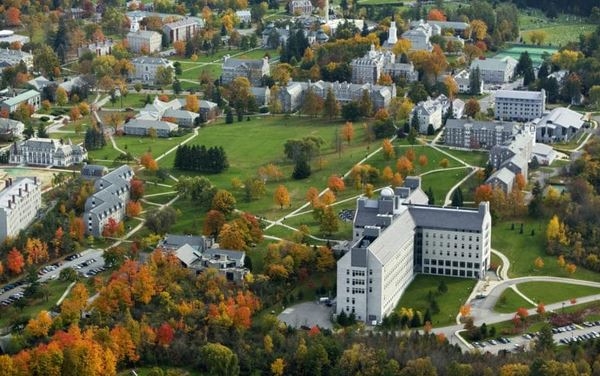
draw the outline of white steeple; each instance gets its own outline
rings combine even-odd
[[[392,21],[389,29],[389,33],[387,43],[387,45],[392,46],[396,44],[398,40],[397,37],[397,30],[395,21]]]
[[[135,32],[139,31],[139,23],[137,17],[138,16],[133,16],[133,18],[131,22],[130,28],[130,32]]]

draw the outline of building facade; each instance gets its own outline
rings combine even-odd
[[[161,34],[155,31],[140,30],[138,19],[135,16],[131,22],[130,31],[127,35],[127,39],[128,45],[131,51],[137,53],[153,53],[161,50],[162,44],[162,38]]]
[[[92,53],[96,56],[103,56],[112,54],[113,43],[112,39],[107,39],[101,42],[96,42],[85,44],[78,48],[78,57],[80,57],[84,54],[88,52]]]
[[[164,24],[163,27],[163,32],[167,37],[168,43],[173,43],[179,41],[186,41],[192,38],[196,33],[199,27],[198,23],[194,20],[189,18],[184,18],[177,21]]]
[[[14,50],[6,48],[4,49],[0,49],[0,67],[4,68],[10,66],[10,67],[18,65],[22,62],[28,69],[33,69],[33,55],[27,52],[19,50]]]
[[[268,56],[262,59],[235,59],[224,55],[224,61],[222,65],[222,73],[221,80],[223,84],[228,84],[238,77],[246,77],[250,82],[251,86],[261,86],[263,76],[270,76],[270,68]]]
[[[495,95],[495,103],[494,114],[496,119],[505,120],[530,121],[542,117],[546,109],[546,97],[545,90],[543,89],[540,91],[526,91],[504,90],[498,90]]]
[[[392,312],[407,287],[417,273],[482,279],[490,263],[491,221],[488,203],[483,203],[476,209],[464,209],[427,206],[427,197],[420,187],[420,177],[407,177],[404,187],[393,189],[384,187],[378,200],[359,198],[354,219],[353,246],[337,263],[337,313],[354,314],[358,320],[375,325]]]
[[[536,129],[536,141],[549,143],[567,141],[575,136],[583,127],[585,123],[585,115],[579,113],[564,107],[558,107],[549,112],[544,114],[541,118],[536,119],[532,121]]]
[[[313,7],[312,3],[308,0],[293,0],[288,3],[288,10],[291,15],[300,16],[310,16],[313,11]]]
[[[34,90],[27,90],[17,95],[4,99],[0,104],[0,110],[5,110],[12,114],[18,107],[23,104],[27,104],[33,108],[36,112],[40,107],[41,103],[41,95],[38,91]]]
[[[135,80],[139,80],[145,82],[155,83],[157,71],[160,67],[165,68],[169,68],[173,69],[172,63],[168,60],[164,58],[152,57],[145,56],[141,57],[137,57],[131,60],[131,61],[134,66],[134,71],[131,77]]]
[[[364,57],[353,59],[351,63],[352,75],[352,82],[359,84],[368,83],[377,84],[382,74],[388,74],[394,79],[402,79],[409,83],[418,80],[418,73],[414,68],[412,63],[397,63],[395,54],[388,50],[377,51],[374,45],[371,45],[371,49]]]
[[[4,241],[8,237],[16,237],[20,231],[26,229],[33,221],[42,205],[41,194],[41,184],[36,177],[23,177],[18,179],[9,178],[5,182],[5,187],[0,193],[0,241]]]
[[[86,228],[86,234],[98,237],[102,236],[103,229],[111,217],[117,222],[121,222],[126,214],[126,205],[129,200],[130,190],[130,182],[133,177],[133,172],[129,166],[123,165],[96,180],[94,184],[94,193],[86,200],[83,218]]]
[[[482,121],[476,121],[469,119],[448,119],[444,128],[444,141],[446,145],[463,148],[474,149],[489,149],[494,146],[504,144],[510,140],[518,131],[518,124],[514,123]]]
[[[73,144],[69,141],[63,144],[62,140],[46,138],[31,138],[23,141],[16,142],[11,146],[9,156],[9,163],[53,167],[68,167],[75,164],[82,164],[88,157],[87,151],[83,145]]]
[[[516,66],[518,62],[513,58],[508,57],[500,59],[490,58],[485,58],[473,60],[470,66],[470,70],[471,72],[478,68],[480,72],[480,79],[486,83],[495,84],[501,84],[509,82],[514,78]]]
[[[131,119],[130,121],[124,124],[123,129],[124,134],[128,135],[145,136],[149,136],[152,128],[156,132],[156,136],[163,138],[170,137],[172,133],[178,130],[178,125],[174,123],[165,121],[157,120]]]

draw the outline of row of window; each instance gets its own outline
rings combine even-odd
[[[457,243],[452,243],[454,249],[457,249],[459,244]],[[451,248],[451,243],[447,241],[446,246],[447,248]],[[465,244],[461,242],[460,247],[461,249],[465,249]],[[437,244],[438,245],[435,240],[434,242],[433,240],[432,245],[434,248]],[[443,247],[444,245],[442,241],[440,241],[439,244],[440,247]],[[469,250],[473,249],[472,246],[472,244],[469,244],[468,247]],[[429,246],[429,241],[425,241],[425,246]],[[475,245],[475,249],[479,249],[479,244]]]
[[[364,294],[366,290],[363,288],[352,288],[352,290],[348,287],[346,287],[346,292],[349,293],[351,292],[353,294]],[[369,293],[372,293],[372,287],[369,287]]]
[[[431,274],[451,276],[460,277],[471,277],[479,278],[479,272],[477,271],[465,270],[461,270],[445,268],[436,268],[424,267],[423,272],[427,274]]]
[[[477,262],[475,263],[471,262],[457,261],[446,260],[428,259],[424,259],[424,265],[430,265],[448,266],[464,268],[472,268],[479,269],[480,265],[481,264]]]
[[[431,252],[434,257],[437,254],[441,255],[439,256],[444,256],[444,251],[438,251],[437,253],[435,249]],[[467,258],[472,258],[473,254],[474,253],[467,253]],[[465,253],[461,251],[460,256],[461,258],[465,258]],[[451,256],[450,251],[446,251],[445,254],[447,256]],[[459,257],[457,252],[455,251],[453,254],[454,257]],[[475,253],[475,258],[479,258],[479,253]],[[425,254],[427,255],[429,254],[429,250],[425,250]],[[478,245],[476,249],[479,249]]]
[[[451,239],[452,237],[450,233],[446,234],[446,239]],[[461,235],[461,241],[465,241],[466,240],[466,236],[465,235]],[[473,237],[474,236],[470,235],[468,237],[468,241],[473,241]],[[429,239],[429,232],[425,232],[425,237]],[[458,235],[454,233],[454,240],[458,240]],[[475,241],[479,243],[479,236],[475,236]],[[437,237],[435,231],[432,236],[432,238],[436,239]],[[444,239],[444,235],[440,233],[439,239]]]

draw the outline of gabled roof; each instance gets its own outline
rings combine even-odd
[[[240,262],[245,258],[245,252],[241,251],[233,250],[229,250],[217,248],[209,248],[204,251],[202,255],[207,258],[215,258],[216,256],[225,255],[230,259],[235,261]]]
[[[197,261],[201,260],[201,254],[196,250],[188,244],[184,244],[175,251],[175,254],[178,259],[188,267]]]
[[[516,174],[507,168],[501,168],[495,172],[489,177],[487,181],[490,182],[496,179],[504,183],[505,185],[510,186],[513,182]]]
[[[205,242],[204,237],[200,236],[184,235],[170,234],[166,234],[163,240],[161,241],[160,246],[167,249],[176,249],[186,244],[190,246],[196,250],[202,250],[204,246]]]
[[[584,115],[564,107],[559,107],[554,109],[548,113],[544,114],[536,123],[537,126],[549,126],[558,125],[564,128],[568,128],[571,127],[576,129],[580,129],[584,124]]]
[[[14,106],[40,95],[39,91],[33,90],[28,90],[14,97],[9,98],[4,101],[3,103],[8,106]]]
[[[476,59],[472,61],[470,68],[472,70],[478,68],[481,70],[503,71],[508,67],[506,66],[512,67],[516,66],[517,62],[514,58],[510,57],[506,57],[500,59],[494,58]]]
[[[409,205],[409,211],[414,220],[416,226],[419,227],[441,229],[447,229],[451,230],[459,227],[466,230],[480,231],[485,217],[485,213],[479,210],[462,208],[458,209],[445,207],[437,207],[425,205]],[[457,224],[457,220],[460,220],[460,224]]]

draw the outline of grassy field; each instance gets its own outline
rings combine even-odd
[[[494,308],[495,311],[501,313],[512,313],[516,312],[519,308],[523,307],[528,308],[532,308],[532,305],[515,292],[513,289],[507,288],[502,294],[498,300]]]
[[[529,36],[532,31],[542,31],[547,34],[546,43],[544,44],[555,47],[560,47],[572,42],[578,42],[580,34],[586,34],[593,31],[597,25],[584,23],[586,24],[580,24],[570,25],[566,24],[562,25],[556,25],[523,31],[521,33],[523,40],[528,43],[530,41]]]
[[[114,138],[117,145],[120,149],[130,153],[135,157],[139,158],[149,150],[155,158],[156,158],[172,148],[185,139],[190,135],[186,135],[178,137],[155,139],[149,137],[129,136],[124,136],[118,136]],[[120,155],[120,152],[113,148],[109,142],[103,149],[88,151],[89,155],[91,159],[113,160]],[[159,161],[159,167],[164,165]],[[171,163],[164,167],[169,167],[173,164]]]
[[[474,287],[476,280],[447,277],[423,275],[417,275],[413,281],[402,296],[397,306],[397,310],[403,307],[408,308],[412,308],[424,314],[429,305],[427,298],[430,290],[434,296],[440,308],[440,313],[432,315],[433,326],[438,327],[455,324],[455,319],[461,305],[463,305]],[[444,294],[438,294],[437,290],[439,284],[443,280],[446,284],[449,290]]]
[[[596,273],[578,266],[574,275],[570,275],[563,269],[557,265],[556,257],[546,255],[545,248],[545,233],[548,220],[544,219],[536,220],[528,220],[515,222],[515,229],[511,231],[511,221],[499,222],[493,225],[492,238],[492,247],[505,254],[510,261],[509,277],[517,277],[533,275],[548,275],[562,277],[570,277],[580,279],[596,281],[600,281],[600,273]],[[534,261],[537,257],[541,257],[544,262],[544,267],[540,269],[536,269],[534,265]],[[524,222],[524,229],[523,234],[519,234],[520,222]],[[531,230],[535,230],[535,235],[531,236]]]
[[[598,294],[600,294],[600,288],[596,288],[589,286],[585,286],[570,284],[547,282],[528,282],[517,285],[520,291],[534,301],[540,301],[546,305],[576,298]]]
[[[478,166],[484,168],[488,161],[489,157],[489,153],[485,151],[469,150],[471,151],[463,150],[458,150],[454,149],[444,148],[443,150],[455,157],[464,161],[469,164],[474,166]],[[450,162],[453,159],[448,158]]]
[[[431,187],[433,191],[436,205],[444,205],[444,200],[446,195],[452,187],[466,176],[471,170],[467,168],[459,169],[444,171],[439,171],[426,175],[422,177],[422,187],[425,192]]]
[[[48,282],[48,299],[37,299],[32,301],[21,311],[12,305],[7,307],[0,308],[0,327],[4,327],[13,323],[16,321],[25,321],[34,316],[41,310],[51,310],[56,304],[56,303],[65,291],[70,282],[55,280]]]
[[[102,107],[107,108],[115,109],[132,107],[130,108],[142,108],[145,106],[145,102],[148,95],[135,92],[128,92],[127,96],[123,96],[121,101],[121,98],[117,98],[116,102],[113,104],[110,100]],[[155,94],[150,94],[151,100],[154,100]]]

